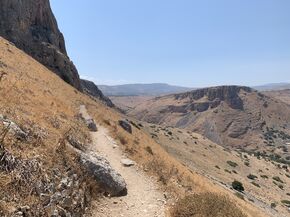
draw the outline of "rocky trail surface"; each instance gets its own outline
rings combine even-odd
[[[128,193],[126,196],[113,198],[105,197],[93,202],[93,207],[92,216],[97,217],[150,217],[165,217],[165,203],[166,203],[163,192],[156,183],[156,181],[141,171],[136,164],[132,166],[126,166],[121,162],[128,161],[128,159],[118,146],[114,139],[109,136],[108,130],[104,127],[97,125],[98,131],[91,133],[93,141],[89,148],[91,152],[94,152],[106,158],[114,169],[124,178],[127,184]],[[92,120],[87,111],[85,106],[80,106],[80,112],[82,117],[88,120]]]

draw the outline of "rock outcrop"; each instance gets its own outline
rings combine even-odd
[[[118,122],[121,127],[126,131],[131,134],[132,134],[132,128],[129,122],[125,120],[119,120],[119,122]]]
[[[83,166],[87,169],[88,173],[92,175],[97,182],[102,185],[111,196],[123,196],[127,195],[127,186],[125,181],[121,175],[119,174],[111,167],[109,162],[104,158],[100,156],[98,156],[92,153],[88,154],[84,153],[81,153],[81,162]]]
[[[100,89],[91,81],[86,80],[82,79],[81,80],[81,87],[85,93],[96,98],[100,100],[105,104],[110,107],[114,107],[114,105],[110,99],[104,95]]]
[[[0,0],[0,35],[11,42],[54,72],[65,81],[80,90],[81,88],[79,76],[76,68],[67,55],[64,38],[58,27],[57,23],[50,6],[49,0],[27,0],[23,1],[17,0]]]
[[[14,133],[16,138],[19,140],[26,140],[28,136],[28,134],[21,129],[17,124],[10,120],[5,118],[4,116],[0,114],[0,122],[2,122],[6,129],[13,132]]]
[[[205,111],[209,108],[214,108],[218,106],[222,101],[226,102],[230,107],[234,109],[238,109],[242,110],[243,108],[243,102],[239,95],[240,91],[242,90],[249,93],[254,91],[254,90],[248,87],[240,86],[217,86],[219,87],[215,87],[199,89],[189,92],[181,94],[176,94],[175,97],[176,100],[181,100],[187,98],[194,102],[191,106],[191,110],[195,110],[200,112]],[[205,97],[206,97],[208,101],[199,102],[197,103],[195,102]]]

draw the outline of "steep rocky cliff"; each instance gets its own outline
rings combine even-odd
[[[56,20],[51,10],[49,0],[0,0],[0,35],[8,40],[40,62],[58,75],[64,80],[78,89],[81,90],[79,75],[76,68],[67,55],[64,38],[58,27]]]
[[[104,102],[104,104],[110,107],[114,107],[114,105],[111,100],[102,93],[96,85],[92,82],[87,80],[81,79],[81,87],[85,93]]]
[[[215,87],[199,89],[181,94],[176,94],[174,95],[176,100],[182,100],[188,98],[191,102],[191,110],[204,111],[208,109],[210,106],[210,108],[214,108],[218,106],[222,101],[226,102],[229,106],[230,107],[234,109],[238,109],[242,110],[243,108],[243,102],[238,93],[242,90],[249,93],[253,91],[255,91],[254,90],[248,87],[240,86],[218,86],[220,87]],[[208,100],[202,100],[202,102],[197,103],[196,101],[200,100],[201,99],[205,97]]]

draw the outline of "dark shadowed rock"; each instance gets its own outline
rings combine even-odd
[[[64,80],[78,89],[81,89],[79,76],[76,68],[67,55],[64,38],[61,32],[59,31],[57,23],[50,6],[49,0],[27,0],[23,1],[17,0],[0,0],[0,35],[11,42],[54,72]]]
[[[15,135],[15,136],[18,140],[22,140],[22,141],[27,139],[28,135],[28,134],[21,129],[17,124],[10,120],[3,117],[5,116],[1,115],[0,116],[0,123],[1,121],[8,130],[9,128],[9,131],[12,131]]]
[[[119,120],[119,125],[126,131],[131,134],[132,134],[132,128],[129,122],[125,120]]]
[[[88,119],[87,121],[86,119],[86,124],[90,131],[95,132],[97,132],[97,127],[93,119]]]
[[[87,80],[81,79],[81,86],[84,92],[100,100],[105,104],[110,107],[114,107],[114,105],[110,99],[104,95],[96,85],[92,82]]]

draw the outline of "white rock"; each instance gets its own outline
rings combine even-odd
[[[134,166],[135,164],[135,162],[129,159],[121,159],[121,164],[122,162],[123,166],[128,167]]]

